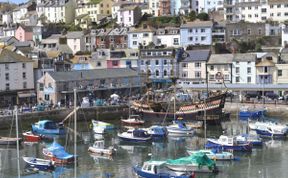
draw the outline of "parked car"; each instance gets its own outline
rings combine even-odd
[[[280,96],[274,93],[266,93],[265,96],[273,100],[280,98],[278,97]]]

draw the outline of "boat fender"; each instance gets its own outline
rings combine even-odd
[[[189,177],[194,178],[196,177],[195,172],[192,172],[191,176]]]

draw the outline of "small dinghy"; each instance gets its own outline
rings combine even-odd
[[[0,145],[6,145],[13,146],[17,145],[17,142],[19,142],[19,145],[22,141],[22,139],[20,138],[16,139],[18,138],[10,137],[0,137]]]
[[[44,155],[45,156],[51,160],[54,161],[55,164],[69,164],[74,163],[75,159],[75,156],[66,152],[63,146],[54,141],[51,145],[51,146],[47,148],[43,148],[43,151],[42,151]]]
[[[99,140],[101,141],[95,141],[92,147],[91,145],[88,149],[88,151],[96,154],[111,156],[113,154],[114,150],[114,148],[112,147],[105,148],[104,144],[104,140]]]
[[[32,157],[23,157],[23,160],[31,167],[36,168],[40,170],[50,170],[54,169],[54,166],[52,161],[50,160],[41,159]]]
[[[141,119],[142,118],[138,115],[130,115],[128,119],[121,119],[121,122],[125,124],[136,125],[141,125],[145,123],[145,121]]]
[[[115,129],[114,125],[106,122],[96,120],[92,120],[93,129],[94,133],[101,134],[105,133],[106,132],[111,131]]]
[[[41,140],[41,136],[33,134],[31,131],[27,131],[29,132],[24,132],[23,135],[25,141],[30,142],[39,142]]]

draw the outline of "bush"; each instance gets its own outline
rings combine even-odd
[[[200,19],[201,21],[205,21],[209,20],[209,15],[207,13],[203,12],[199,14],[198,13],[197,18]]]

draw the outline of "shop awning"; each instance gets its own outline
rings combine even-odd
[[[21,92],[18,92],[17,94],[19,98],[25,98],[36,97],[36,95],[35,91],[25,91]]]

